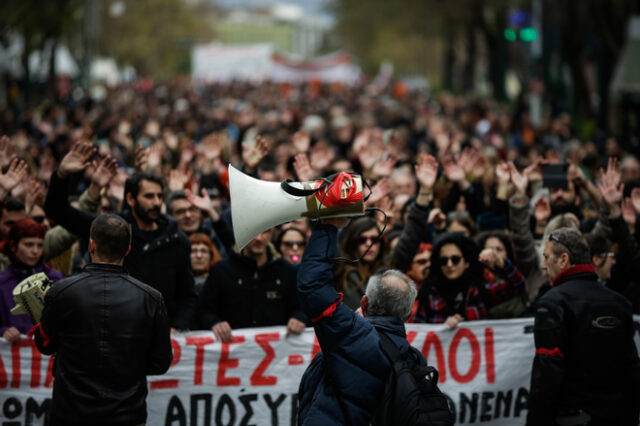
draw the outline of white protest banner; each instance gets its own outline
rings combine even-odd
[[[222,344],[209,332],[193,332],[171,336],[175,359],[166,375],[149,377],[148,425],[186,426],[197,425],[294,425],[297,413],[297,392],[300,379],[309,362],[319,349],[312,328],[300,335],[285,337],[285,327],[262,328],[235,330],[232,343]],[[441,388],[453,402],[456,412],[456,424],[509,425],[521,425],[525,423],[530,373],[534,352],[532,328],[533,319],[464,322],[454,331],[442,325],[407,324],[407,339],[426,355],[429,363],[439,370]],[[0,338],[0,426],[42,425],[50,402],[53,379],[51,373],[52,359],[41,355],[29,339],[12,345]],[[636,334],[636,344],[640,348],[640,340]]]

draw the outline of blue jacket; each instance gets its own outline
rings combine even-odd
[[[336,255],[336,227],[320,225],[314,230],[303,256],[297,279],[297,287],[301,305],[307,315],[314,320],[314,329],[322,350],[315,357],[303,376],[298,394],[299,402],[298,424],[303,425],[335,425],[339,424],[368,425],[383,396],[384,385],[390,370],[390,365],[379,345],[380,339],[376,328],[383,329],[402,352],[408,347],[403,320],[392,317],[361,317],[341,302],[341,297],[333,287],[332,263],[326,260]]]

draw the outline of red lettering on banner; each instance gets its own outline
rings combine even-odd
[[[436,360],[437,364],[437,368],[439,375],[439,382],[443,384],[446,380],[446,368],[444,354],[442,344],[438,336],[435,332],[429,332],[426,337],[422,350],[422,353],[428,361],[430,349],[432,345],[435,347]]]
[[[0,357],[0,388],[5,388],[8,384],[8,378],[4,363],[1,356]]]
[[[480,349],[480,345],[477,339],[471,330],[464,328],[460,328],[456,333],[453,338],[449,348],[449,368],[453,379],[459,383],[468,383],[472,381],[479,371],[481,360]],[[463,375],[460,374],[457,367],[457,350],[462,338],[466,338],[469,342],[471,347],[471,364],[467,373]]]
[[[495,383],[495,366],[494,343],[494,334],[492,328],[485,328],[485,340],[484,344],[485,348],[485,355],[486,375],[487,383]]]
[[[41,356],[40,352],[37,349],[33,340],[29,339],[22,339],[11,345],[12,361],[12,373],[11,388],[19,388],[21,379],[20,362],[20,348],[30,347],[32,350],[32,359],[38,358],[37,361],[38,365],[40,364]],[[40,373],[38,370],[36,386],[34,386],[34,378],[32,375],[31,383],[31,387],[36,387],[39,386],[40,377]]]
[[[241,381],[239,377],[225,377],[226,371],[228,369],[238,368],[239,360],[236,358],[229,358],[229,345],[234,344],[245,343],[245,337],[242,335],[234,335],[230,343],[222,342],[222,348],[218,366],[217,379],[217,386],[236,386],[240,385]]]
[[[407,334],[407,342],[408,340],[409,344],[412,344],[415,339],[416,335],[417,337],[417,332],[415,331],[409,331]]]
[[[202,385],[203,379],[204,348],[205,345],[214,343],[214,339],[211,337],[186,337],[186,345],[196,345],[195,367],[194,380],[194,385]]]
[[[316,337],[314,333],[314,342],[312,347],[312,351],[311,358],[312,359],[315,357],[318,352],[320,352],[321,348],[318,341],[317,336]]]
[[[304,363],[304,357],[301,355],[297,354],[295,355],[289,355],[288,360],[288,364],[291,365],[300,365]]]
[[[150,389],[153,390],[158,389],[177,388],[179,384],[179,380],[175,379],[167,379],[165,380],[161,380],[151,381],[149,384]],[[171,338],[171,342],[173,357],[170,367],[174,366],[180,361],[181,357],[181,348],[179,342],[175,339]]]
[[[55,359],[53,356],[50,356],[47,368],[47,372],[46,373],[44,386],[47,388],[52,388],[54,379],[53,374],[53,366]]]
[[[263,374],[275,357],[275,352],[268,342],[273,341],[278,341],[280,337],[279,333],[275,332],[276,333],[268,333],[258,334],[255,336],[255,340],[261,348],[265,351],[266,355],[257,367],[250,377],[250,383],[254,386],[271,386],[277,384],[277,377],[273,376],[264,376]]]

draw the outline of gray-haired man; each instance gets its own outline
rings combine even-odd
[[[370,280],[361,302],[362,316],[358,315],[341,302],[343,296],[334,290],[331,258],[335,256],[336,248],[337,228],[345,225],[348,220],[332,219],[319,226],[314,230],[306,249],[298,272],[297,285],[301,305],[314,324],[315,332],[322,350],[313,360],[302,378],[299,393],[299,425],[346,424],[368,426],[383,397],[385,381],[390,372],[390,363],[380,347],[380,332],[388,336],[401,353],[409,350],[403,321],[411,314],[411,308],[416,296],[415,284],[400,271],[390,270]]]
[[[639,390],[640,364],[633,339],[634,331],[630,303],[621,295],[602,286],[598,281],[585,238],[575,229],[562,228],[551,233],[544,248],[542,269],[546,272],[553,286],[536,304],[534,329],[536,352],[533,365],[527,425],[638,425],[640,394]]]

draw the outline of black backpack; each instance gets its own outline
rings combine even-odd
[[[411,425],[432,426],[452,426],[454,422],[454,417],[447,398],[437,387],[438,373],[434,367],[428,366],[421,352],[410,345],[407,352],[401,353],[396,346],[386,334],[379,330],[381,347],[392,366],[390,373],[385,384],[384,397],[380,406],[376,412],[372,422],[376,426],[390,425],[407,426]]]

